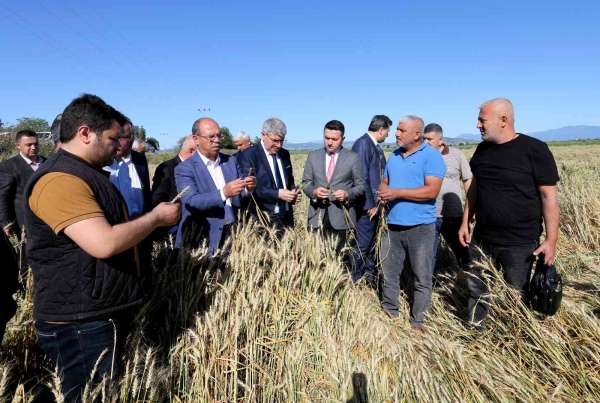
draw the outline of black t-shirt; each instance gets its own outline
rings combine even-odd
[[[475,209],[476,219],[475,238],[491,243],[502,245],[520,245],[537,241],[542,231],[542,209],[538,185],[555,185],[559,179],[557,168],[552,153],[544,142],[520,133],[516,138],[506,143],[498,144],[485,141],[479,144],[470,162],[476,185],[477,197]]]

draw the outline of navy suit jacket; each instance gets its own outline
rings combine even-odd
[[[239,195],[231,199],[233,217],[226,215],[225,203],[208,170],[197,152],[191,157],[177,165],[175,169],[175,179],[178,193],[187,186],[191,187],[182,197],[182,209],[181,218],[177,232],[176,247],[189,246],[182,243],[186,232],[190,228],[195,228],[202,234],[192,234],[208,240],[209,253],[212,255],[219,248],[223,231],[224,225],[234,220],[241,205],[241,199]],[[236,157],[220,154],[220,166],[226,183],[236,179],[240,177]],[[191,245],[195,247],[199,245]]]
[[[361,215],[361,210],[364,211],[377,206],[377,202],[376,193],[378,190],[385,167],[386,160],[383,151],[374,144],[367,132],[353,143],[352,151],[358,154],[362,165],[362,169],[365,181],[365,196],[363,201],[363,205],[357,205],[357,213]]]
[[[278,195],[279,190],[276,185],[266,154],[260,143],[241,152],[237,155],[239,166],[244,176],[247,176],[250,168],[253,168],[256,179],[256,187],[254,196],[261,209],[272,213],[279,200]],[[292,166],[289,152],[284,149],[280,149],[277,154],[281,160],[284,173],[284,178],[286,185],[286,189],[290,190],[295,189],[295,185]],[[289,204],[289,211],[292,212],[292,206]]]
[[[150,182],[148,165],[147,160],[145,154],[131,150],[131,160],[135,167],[137,173],[141,181],[144,201],[144,213],[150,211],[152,207],[151,200],[152,196]]]

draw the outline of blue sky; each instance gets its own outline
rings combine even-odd
[[[239,1],[101,1],[3,0],[0,4],[0,119],[10,123],[23,116],[42,117],[50,121],[71,99],[84,92],[95,93],[132,118],[165,146],[172,146],[178,138],[188,133],[195,118],[208,114],[235,132],[242,129],[254,136],[258,134],[263,120],[276,115],[288,124],[288,142],[319,140],[324,123],[332,118],[344,121],[349,140],[363,134],[373,114],[387,114],[395,122],[405,114],[416,114],[443,125],[448,136],[474,132],[479,103],[495,96],[511,97],[516,107],[517,129],[526,132],[577,124],[600,125],[600,2],[586,1],[486,1],[410,1],[283,1],[279,2]],[[212,112],[198,112],[199,108],[210,108]]]

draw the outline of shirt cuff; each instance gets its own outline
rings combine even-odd
[[[223,202],[226,202],[227,198],[225,195],[224,191],[222,188],[220,191],[221,198]]]

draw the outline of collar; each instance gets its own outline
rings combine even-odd
[[[28,165],[35,165],[40,163],[39,158],[38,161],[34,163],[32,160],[25,156],[21,153],[19,151],[19,154]]]
[[[367,131],[366,135],[367,134],[373,142],[375,146],[378,146],[379,144],[377,140],[369,133]]]
[[[397,150],[399,150],[401,155],[403,158],[407,158],[415,154],[419,151],[421,151],[427,147],[428,147],[427,143],[423,141],[420,145],[419,147],[409,154],[405,156],[403,154],[406,150],[403,148],[401,147]]]
[[[343,145],[339,145],[341,146],[332,154],[329,153],[325,147],[324,150],[324,151],[327,156],[331,156],[332,155],[334,156],[339,155],[343,147]]]
[[[204,156],[198,149],[197,152],[200,158],[205,166],[211,166],[218,167],[220,164],[220,156],[218,155],[215,161],[213,161]]]
[[[266,150],[263,140],[261,139],[260,143],[267,157],[268,157],[273,154],[271,154]],[[275,155],[277,156],[277,153],[274,154]]]

